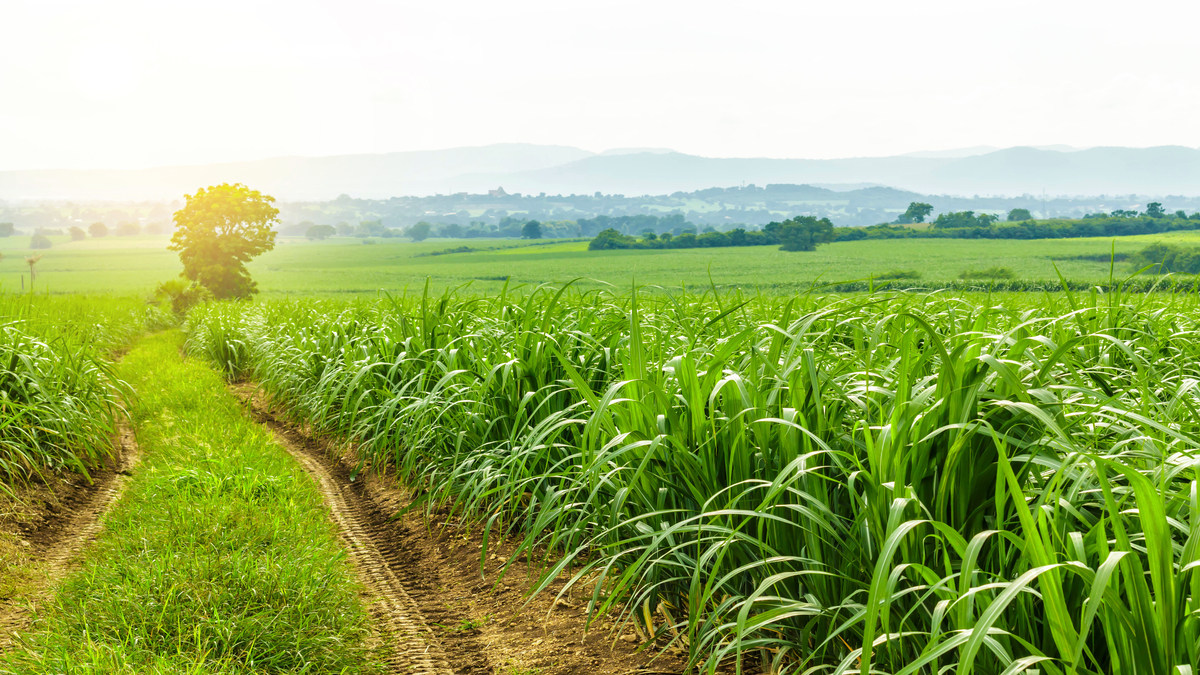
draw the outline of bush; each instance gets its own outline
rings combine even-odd
[[[959,278],[966,280],[985,279],[994,279],[1011,280],[1016,278],[1016,274],[1009,268],[1003,267],[993,267],[980,270],[965,270],[959,274]]]
[[[178,278],[158,283],[154,296],[158,301],[168,303],[175,314],[181,317],[195,305],[213,298],[212,293],[206,288],[194,282],[189,281],[183,278]]]
[[[913,279],[920,279],[922,275],[918,270],[892,270],[873,277],[878,280],[890,280]]]
[[[36,234],[32,236],[30,247],[32,249],[48,249],[52,247],[52,243],[49,238],[42,234]]]
[[[612,228],[608,228],[601,232],[589,242],[588,250],[626,249],[635,247],[639,242],[632,236],[623,234]]]
[[[1150,266],[1149,272],[1153,274],[1173,273],[1178,274],[1200,274],[1200,247],[1185,248],[1156,241],[1129,258],[1135,269]]]

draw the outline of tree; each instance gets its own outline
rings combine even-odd
[[[0,224],[0,237],[8,237],[14,235],[14,224],[10,222],[4,222]]]
[[[161,224],[157,223],[151,223],[145,227],[144,232],[151,235],[161,235],[163,232],[163,228]]]
[[[523,239],[538,239],[542,238],[541,225],[537,220],[530,220],[522,226],[521,235]]]
[[[116,236],[132,236],[140,234],[142,228],[135,222],[123,222],[118,227],[116,231]]]
[[[1017,222],[1033,220],[1033,216],[1029,210],[1024,208],[1014,208],[1007,214],[1007,221],[1012,222]]]
[[[775,234],[780,244],[780,250],[789,251],[813,251],[818,245],[831,241],[833,237],[833,223],[827,218],[818,219],[812,216],[800,216],[782,222]]]
[[[69,233],[71,237],[72,241],[80,241],[85,239],[87,235],[85,231],[81,228],[75,226],[69,227]]]
[[[257,292],[256,285],[245,268],[245,262],[274,247],[276,234],[272,227],[278,220],[279,210],[271,206],[275,199],[241,184],[223,184],[200,189],[193,195],[187,195],[185,206],[174,214],[176,230],[171,239],[170,250],[178,251],[184,267],[183,276],[207,288],[217,298],[241,298]]]
[[[425,239],[429,237],[432,229],[430,224],[424,221],[420,221],[407,229],[405,234],[415,242],[423,241]]]
[[[308,228],[305,235],[309,240],[323,240],[336,234],[336,229],[332,226],[325,224],[313,225]]]
[[[1147,204],[1145,215],[1152,218],[1161,218],[1165,216],[1165,212],[1161,203],[1155,202]]]
[[[52,243],[49,238],[42,234],[36,234],[32,236],[30,247],[32,249],[47,249],[52,247]]]
[[[108,233],[108,227],[102,222],[96,222],[89,226],[88,229],[89,234],[94,238],[100,238],[105,237]]]
[[[911,202],[904,214],[897,219],[897,224],[923,223],[933,210],[933,206],[929,204],[917,202]]]

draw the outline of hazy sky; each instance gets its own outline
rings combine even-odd
[[[123,168],[303,155],[401,151],[512,142],[570,145],[595,150],[646,145],[710,156],[829,157],[870,156],[978,145],[1200,145],[1200,63],[1195,38],[1200,2],[923,1],[659,2],[653,0],[588,2],[491,2],[338,0],[163,2],[0,0],[0,168]]]

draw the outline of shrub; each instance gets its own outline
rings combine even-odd
[[[1175,273],[1192,274],[1200,274],[1200,248],[1186,248],[1156,241],[1129,258],[1135,269],[1150,266],[1149,272],[1155,274]]]
[[[993,267],[980,270],[965,270],[959,274],[959,278],[966,280],[983,279],[997,279],[1008,280],[1015,279],[1016,275],[1010,268],[1002,267]]]
[[[213,298],[212,292],[195,282],[190,282],[183,278],[177,278],[158,283],[155,292],[155,298],[161,302],[167,302],[175,314],[182,317],[194,306],[200,303]]]
[[[878,280],[890,280],[913,279],[920,279],[922,275],[918,270],[900,270],[892,270],[873,277]]]

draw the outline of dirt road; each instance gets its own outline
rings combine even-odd
[[[368,594],[366,599],[377,622],[378,638],[393,647],[392,670],[397,673],[453,673],[457,675],[507,674],[571,675],[596,674],[681,673],[682,659],[675,653],[653,658],[638,649],[633,634],[612,631],[612,622],[602,619],[586,634],[583,602],[554,598],[561,585],[529,600],[527,592],[537,577],[529,565],[515,565],[503,579],[497,582],[499,569],[513,548],[498,542],[488,546],[492,550],[481,571],[479,534],[447,522],[427,522],[415,514],[394,517],[408,502],[407,495],[390,480],[369,472],[352,479],[349,466],[325,444],[276,416],[250,386],[233,388],[250,411],[318,482],[326,503]]]

